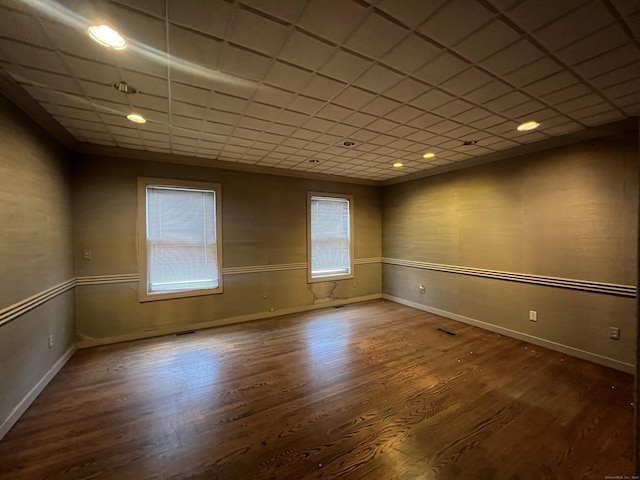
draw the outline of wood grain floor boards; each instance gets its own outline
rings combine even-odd
[[[0,479],[317,479],[591,479],[632,474],[633,438],[632,376],[500,335],[386,301],[374,301],[197,332],[79,350],[0,443]],[[458,334],[454,337],[436,329],[440,327]]]

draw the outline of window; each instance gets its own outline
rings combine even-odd
[[[308,193],[308,278],[309,282],[349,278],[353,278],[353,216],[352,211],[353,201],[351,196],[331,194]]]
[[[140,300],[152,300],[209,294],[222,292],[221,265],[220,202],[220,185],[200,182],[177,181],[162,179],[140,178],[138,183],[139,227]]]

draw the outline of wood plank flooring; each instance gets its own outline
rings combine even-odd
[[[597,479],[633,473],[633,376],[390,302],[375,301],[192,333],[79,350],[0,444],[0,479],[316,479]],[[437,327],[458,333],[451,337]]]

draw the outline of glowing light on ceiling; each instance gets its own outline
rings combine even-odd
[[[527,131],[535,129],[540,125],[538,122],[533,121],[529,121],[524,123],[523,123],[517,127],[518,132],[519,131]]]
[[[133,122],[143,124],[141,123],[146,123],[146,119],[142,116],[138,114],[134,113],[130,113],[132,114],[127,115],[127,119],[128,119]]]
[[[126,48],[127,44],[123,37],[117,32],[107,25],[100,25],[98,26],[94,25],[89,27],[88,32],[92,39],[103,45],[119,50]]]

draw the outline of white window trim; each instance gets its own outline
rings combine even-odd
[[[354,199],[353,195],[323,192],[312,192],[307,192],[307,283],[327,282],[332,281],[352,279],[355,277],[354,270],[354,220],[355,214],[354,203]],[[349,252],[350,258],[349,273],[340,275],[328,275],[320,277],[312,277],[312,257],[311,234],[311,197],[316,197],[339,198],[349,200],[349,230]]]
[[[216,183],[168,179],[162,178],[138,177],[138,206],[137,227],[139,280],[138,297],[141,302],[218,294],[223,292],[222,258],[222,220],[221,197],[221,185]],[[147,228],[147,214],[146,210],[147,202],[146,191],[148,186],[158,186],[174,188],[189,188],[215,191],[216,225],[216,230],[219,285],[213,289],[203,289],[161,293],[148,293],[148,258],[146,232]]]

